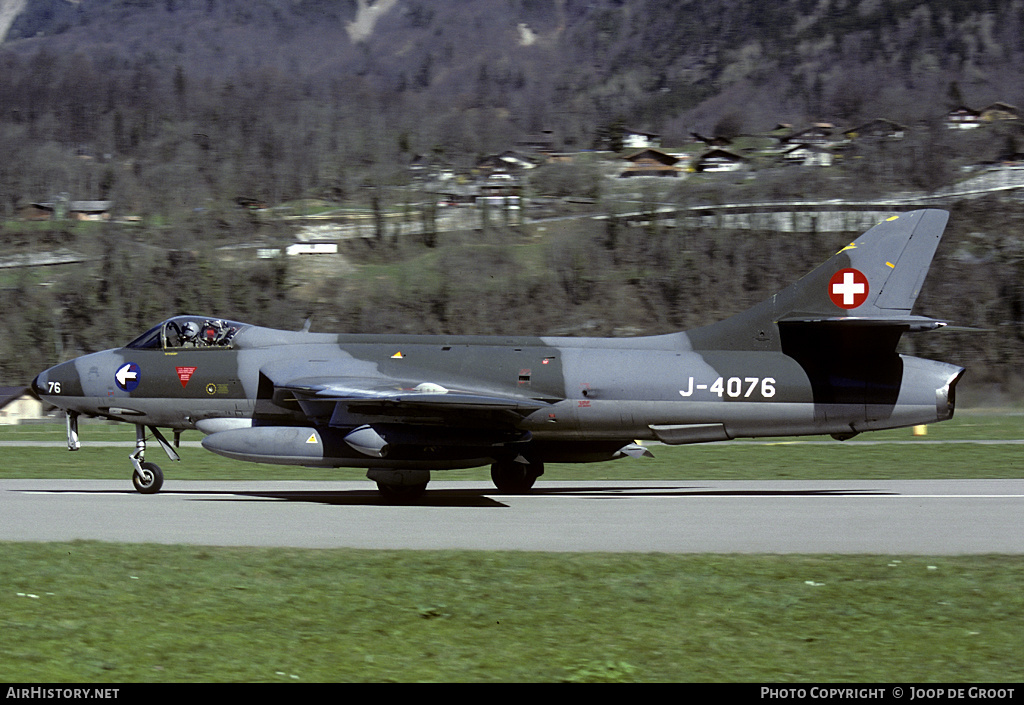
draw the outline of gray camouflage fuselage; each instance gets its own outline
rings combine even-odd
[[[98,416],[143,426],[203,430],[208,450],[252,461],[331,467],[446,469],[507,462],[586,462],[636,454],[635,440],[678,444],[781,435],[831,434],[842,439],[863,431],[930,423],[952,417],[955,385],[964,370],[957,366],[897,354],[896,346],[902,333],[933,329],[942,323],[910,314],[946,221],[944,211],[911,212],[876,227],[785,291],[726,321],[686,332],[639,338],[610,338],[344,335],[283,331],[233,323],[229,343],[196,347],[173,344],[169,333],[200,317],[174,318],[138,345],[83,356],[42,372],[32,384],[37,395],[73,414]]]
[[[737,351],[695,350],[688,333],[633,339],[515,338],[424,336],[405,337],[347,336],[286,332],[252,327],[241,330],[231,349],[130,350],[125,348],[88,355],[46,371],[36,379],[36,391],[65,409],[131,423],[178,429],[243,427],[234,421],[253,419],[260,425],[307,426],[310,418],[295,403],[260,394],[261,381],[277,370],[288,370],[294,377],[347,376],[388,379],[420,379],[451,390],[468,387],[527,404],[540,400],[545,406],[497,425],[503,432],[528,431],[543,451],[542,461],[605,460],[633,439],[685,443],[780,435],[838,434],[935,422],[952,416],[951,383],[961,370],[953,365],[899,355],[876,360],[873,372],[885,372],[885,385],[869,374],[845,376],[843,369],[830,369],[822,379],[779,349]],[[326,465],[364,467],[394,463],[352,451],[324,461]],[[113,375],[128,362],[139,366],[139,384],[131,393],[118,387]],[[349,430],[365,423],[395,423],[394,414],[370,410],[351,415]],[[456,467],[489,463],[492,458],[457,458]],[[429,419],[411,415],[403,419],[426,429],[435,428]],[[464,419],[466,432],[477,430],[479,419]],[[446,463],[431,456],[428,463],[435,468]],[[184,382],[178,368],[193,368]],[[305,465],[313,457],[299,456],[295,460]],[[46,393],[56,381],[60,394]]]

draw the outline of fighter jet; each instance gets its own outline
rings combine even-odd
[[[363,468],[387,498],[402,501],[422,495],[433,471],[491,465],[491,478],[501,493],[528,492],[549,462],[577,463],[651,454],[644,441],[675,445],[760,437],[827,434],[843,440],[865,431],[925,424],[952,418],[960,366],[898,354],[896,348],[902,334],[940,329],[946,322],[911,313],[948,219],[948,212],[927,208],[887,218],[782,292],[724,321],[683,332],[635,338],[331,334],[278,330],[207,316],[181,315],[160,323],[121,348],[86,355],[47,369],[31,385],[38,397],[66,411],[68,448],[79,449],[78,418],[84,415],[135,424],[137,443],[131,458],[134,487],[144,494],[160,490],[164,472],[145,458],[148,430],[173,461],[181,431],[204,432],[203,447],[226,457],[255,462],[331,468]],[[169,443],[160,428],[172,429],[176,443]]]

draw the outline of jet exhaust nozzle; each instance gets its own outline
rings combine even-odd
[[[937,416],[939,421],[947,420],[953,417],[955,409],[956,386],[966,371],[966,368],[960,368],[946,383],[945,385],[936,390],[936,406]]]

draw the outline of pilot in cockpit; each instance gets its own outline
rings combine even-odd
[[[166,345],[170,347],[189,348],[230,347],[230,343],[234,335],[238,330],[238,325],[218,319],[204,319],[200,325],[199,320],[187,320],[183,321],[179,319],[166,322]]]
[[[209,346],[226,346],[237,329],[228,326],[223,320],[205,320],[201,330],[200,339],[202,344]]]
[[[198,324],[193,321],[187,321],[179,328],[179,336],[178,347],[198,347],[200,344],[199,336],[200,330]]]

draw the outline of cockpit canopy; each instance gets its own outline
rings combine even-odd
[[[231,348],[234,337],[241,329],[250,327],[246,324],[210,317],[185,315],[171,318],[156,326],[127,344],[126,348],[139,349],[169,349],[192,348],[223,349]]]

